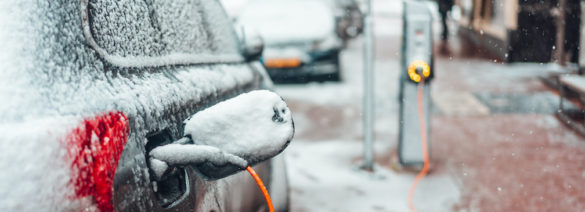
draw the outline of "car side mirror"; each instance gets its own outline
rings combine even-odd
[[[288,146],[294,135],[294,125],[290,110],[280,96],[270,91],[264,90],[257,90],[226,100],[206,109],[196,113],[184,122],[184,137],[172,143],[154,148],[149,153],[149,167],[157,180],[163,179],[165,175],[175,167],[186,166],[193,166],[206,180],[214,180],[228,176],[256,164],[269,159],[279,154]]]
[[[241,25],[236,25],[236,29],[240,42],[240,49],[241,53],[248,62],[258,60],[262,55],[264,47],[264,43],[263,39],[260,34],[256,31],[245,27]]]

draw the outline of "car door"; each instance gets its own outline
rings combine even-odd
[[[238,44],[229,21],[219,3],[215,1],[187,0],[183,1],[131,1],[124,5],[116,1],[90,1],[81,7],[84,24],[84,34],[91,46],[109,66],[112,71],[133,70],[128,77],[133,78],[133,95],[130,104],[137,109],[134,114],[130,115],[131,123],[128,141],[119,161],[114,181],[114,206],[115,210],[178,211],[190,210],[207,211],[221,211],[224,206],[218,193],[218,186],[222,181],[209,182],[201,179],[192,167],[178,168],[160,180],[154,180],[147,164],[148,152],[158,146],[170,143],[182,137],[182,124],[189,116],[218,102],[244,92],[259,88],[261,76],[247,64],[239,53]],[[263,200],[256,195],[247,195],[254,198],[243,201],[253,203]],[[235,189],[247,186],[234,184],[227,186]],[[146,77],[145,71],[149,75],[157,75],[158,79]],[[266,172],[261,168],[260,173]]]

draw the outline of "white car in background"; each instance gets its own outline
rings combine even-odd
[[[344,46],[344,42],[336,32],[336,19],[333,6],[325,1],[305,0],[254,0],[247,3],[240,11],[237,17],[237,24],[245,26],[247,31],[256,30],[263,39],[265,46],[261,61],[274,81],[307,80],[312,79],[320,81],[331,80],[336,81],[340,80],[339,54]]]

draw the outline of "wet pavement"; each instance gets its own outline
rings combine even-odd
[[[435,115],[432,122],[432,158],[435,169],[445,170],[460,183],[462,195],[458,203],[453,206],[453,211],[585,211],[585,139],[560,122],[555,115],[558,110],[559,98],[555,91],[547,87],[539,78],[553,72],[554,66],[541,64],[503,64],[485,57],[461,57],[461,53],[466,52],[456,38],[452,38],[450,45],[451,54],[438,57],[437,66],[437,76],[433,91],[435,101],[446,93],[467,93],[470,98],[475,98],[482,106],[470,105],[469,108],[481,108],[481,113],[443,113]],[[443,104],[438,111],[449,111],[450,104]],[[452,102],[455,106],[460,103]]]
[[[449,54],[440,54],[441,43],[437,41],[436,77],[432,85],[433,113],[430,138],[432,171],[418,186],[414,202],[419,211],[585,211],[585,139],[568,128],[555,117],[558,105],[558,96],[538,79],[558,69],[546,64],[505,64],[481,54],[474,55],[453,35],[449,44]],[[375,21],[376,47],[375,78],[375,135],[376,171],[372,173],[360,171],[362,148],[362,119],[361,112],[362,90],[362,52],[360,39],[353,40],[342,54],[342,82],[277,85],[277,91],[284,97],[291,108],[297,129],[294,141],[286,151],[291,188],[291,211],[408,211],[408,189],[417,172],[406,171],[397,165],[396,152],[398,121],[397,117],[400,34],[400,5],[396,3],[383,3],[376,1],[381,6],[392,7],[389,11],[376,11]]]

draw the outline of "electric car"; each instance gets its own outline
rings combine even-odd
[[[0,139],[0,211],[257,211],[265,209],[266,202],[254,181],[247,173],[224,169],[220,166],[209,166],[214,179],[206,179],[192,166],[175,167],[160,177],[155,178],[148,159],[151,150],[182,138],[184,121],[207,108],[211,108],[219,102],[257,89],[270,89],[271,82],[258,59],[262,51],[262,43],[251,35],[241,38],[237,36],[220,3],[213,0],[138,1],[94,0],[68,1],[64,0],[30,1],[11,0],[0,3]],[[287,210],[288,203],[287,180],[282,155],[253,166],[269,188],[276,210]],[[240,42],[253,39],[257,42]]]
[[[330,80],[336,81],[340,79],[339,53],[344,46],[343,40],[336,33],[336,24],[333,6],[323,1],[301,0],[256,0],[250,2],[241,10],[237,19],[238,23],[248,27],[252,30],[257,30],[265,41],[265,50],[262,56],[262,61],[272,79],[277,82],[298,80],[303,81],[310,79],[321,81]]]

